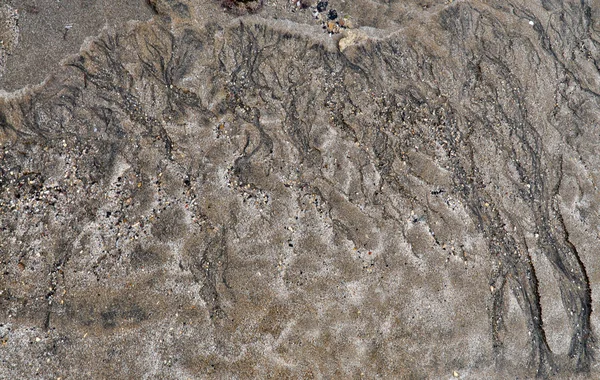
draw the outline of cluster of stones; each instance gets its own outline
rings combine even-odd
[[[311,8],[313,17],[320,22],[322,26],[330,35],[339,33],[346,29],[354,28],[351,19],[346,16],[342,18],[336,9],[328,9],[328,1],[318,1],[316,4],[301,0],[297,0],[295,6],[301,9]]]

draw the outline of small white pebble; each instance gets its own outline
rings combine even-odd
[[[529,24],[529,25],[533,26],[534,25],[534,21],[531,21],[530,19]]]

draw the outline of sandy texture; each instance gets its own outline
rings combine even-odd
[[[592,378],[600,376],[595,356],[600,268],[597,251],[600,229],[599,156],[600,44],[598,3],[550,1],[330,1],[327,10],[336,9],[338,25],[314,17],[309,2],[155,0],[135,5],[154,16],[102,29],[85,41],[76,55],[61,49],[62,66],[48,74],[30,75],[9,62],[28,54],[14,49],[2,80],[8,90],[44,83],[0,97],[0,378],[80,379],[85,378],[342,378]],[[103,19],[91,11],[87,19]]]

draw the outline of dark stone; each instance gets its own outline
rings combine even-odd
[[[327,9],[328,3],[327,1],[319,1],[316,8],[318,12],[323,12]]]

